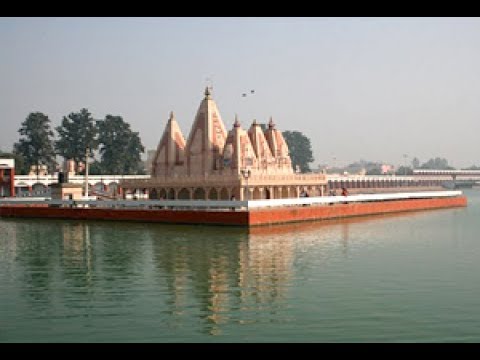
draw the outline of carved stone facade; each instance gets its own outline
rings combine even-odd
[[[302,191],[307,191],[310,196],[320,196],[324,194],[327,182],[324,174],[296,174],[293,170],[287,144],[281,133],[270,118],[267,131],[263,132],[261,127],[255,120],[246,132],[236,117],[232,129],[227,133],[218,108],[211,96],[210,89],[206,88],[204,98],[200,104],[188,137],[186,142],[172,111],[157,148],[151,167],[151,179],[125,182],[121,186],[128,191],[142,189],[149,193],[151,199],[196,199],[227,200],[233,197],[238,200],[253,199],[266,199],[298,197]]]

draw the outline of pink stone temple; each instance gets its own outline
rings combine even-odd
[[[126,190],[143,189],[147,191],[151,199],[229,200],[234,198],[240,200],[295,198],[305,191],[310,196],[321,196],[325,193],[327,182],[325,174],[298,174],[293,170],[286,141],[271,118],[265,133],[255,119],[247,131],[242,128],[238,118],[235,118],[232,129],[227,132],[216,103],[212,98],[210,89],[207,87],[186,141],[173,113],[171,113],[157,148],[151,167],[151,178],[147,180],[135,180],[122,182],[122,187]]]

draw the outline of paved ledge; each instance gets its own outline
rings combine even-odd
[[[244,227],[316,220],[325,220],[360,216],[388,214],[393,213],[467,206],[467,198],[457,192],[443,192],[442,196],[435,196],[425,193],[416,193],[416,197],[405,193],[401,199],[397,194],[355,195],[344,197],[340,196],[334,197],[291,199],[278,199],[279,202],[289,200],[291,203],[280,206],[272,204],[276,200],[270,200],[271,207],[262,206],[262,200],[257,201],[256,207],[250,204],[256,201],[244,202],[226,202],[231,208],[217,209],[206,208],[200,209],[187,209],[178,207],[174,209],[164,208],[160,209],[150,205],[146,208],[137,207],[133,208],[92,207],[89,201],[87,207],[74,207],[73,202],[71,205],[63,203],[54,205],[42,203],[1,202],[0,207],[0,217],[45,218],[88,220],[135,221],[180,224],[200,224],[242,226]],[[241,210],[234,207],[244,205]],[[294,201],[301,202],[300,205]]]

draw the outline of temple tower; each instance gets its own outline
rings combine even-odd
[[[252,145],[258,162],[258,170],[266,172],[269,166],[275,163],[275,160],[270,149],[267,141],[261,128],[260,124],[258,124],[256,120],[254,120],[248,132],[250,139]]]
[[[187,175],[201,175],[217,173],[221,166],[221,154],[223,153],[227,135],[225,127],[216,104],[211,97],[210,88],[205,88],[205,96],[199,107],[186,144],[187,170]]]
[[[232,174],[240,174],[241,169],[257,169],[258,163],[256,155],[248,134],[244,129],[242,129],[237,117],[236,116],[233,129],[229,132],[223,155],[224,172],[228,174],[230,169]]]
[[[173,113],[172,111],[160,141],[155,155],[153,159],[151,172],[152,176],[172,176],[175,174],[180,174],[184,173],[184,162],[185,140]]]
[[[291,161],[287,144],[281,132],[276,128],[272,118],[271,117],[268,124],[268,128],[265,132],[265,137],[268,143],[273,156],[275,159],[275,170],[273,169],[275,172],[288,173],[293,173],[293,169],[291,163]]]

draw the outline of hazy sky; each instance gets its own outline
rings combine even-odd
[[[230,130],[237,112],[243,128],[249,127],[253,118],[265,123],[272,115],[280,130],[299,130],[311,139],[316,163],[343,165],[361,159],[402,165],[406,153],[409,161],[416,155],[422,163],[435,156],[448,158],[450,164],[457,167],[480,165],[480,19],[454,18],[116,18],[0,18],[0,149],[8,151],[17,139],[19,126],[31,111],[40,111],[48,115],[54,126],[59,126],[62,116],[86,106],[98,120],[108,114],[121,115],[138,132],[147,149],[156,148],[171,110],[175,113],[185,137],[187,137],[209,76],[213,81],[213,94],[226,127]],[[241,94],[255,88],[255,95],[243,98]]]

